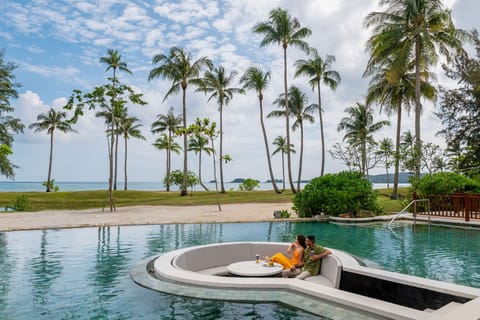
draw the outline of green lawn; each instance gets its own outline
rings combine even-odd
[[[23,195],[31,201],[31,208],[29,211],[52,210],[77,210],[95,208],[109,207],[107,191],[102,191],[50,192],[52,193],[40,192],[0,192],[0,207],[4,207],[14,202],[17,197]],[[181,206],[202,205],[215,205],[217,202],[217,194],[214,192],[208,192],[202,191],[193,193],[193,196],[189,196],[180,197],[178,192],[140,191],[114,191],[115,203],[117,207],[143,205],[177,205]],[[229,191],[225,194],[219,194],[218,198],[221,204],[233,203],[278,202],[289,202],[293,200],[293,195],[290,191],[286,191],[281,194],[277,194],[273,191]],[[402,201],[390,199],[391,190],[380,189],[378,200],[381,206],[386,213],[397,212],[403,208]],[[405,196],[407,192],[407,188],[400,188],[400,193]]]

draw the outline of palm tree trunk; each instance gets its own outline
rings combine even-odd
[[[300,148],[299,163],[299,167],[297,185],[297,191],[300,192],[301,188],[300,189],[301,179],[302,168],[303,154],[303,139],[304,141],[303,134],[303,122],[300,122],[300,132],[301,136],[300,143]]]
[[[282,168],[283,182],[282,180],[283,184],[283,189],[284,191],[286,187],[285,184],[285,168],[284,168],[285,166],[284,153],[282,149],[281,153],[282,151]]]
[[[115,138],[113,134],[111,134],[110,148],[109,153],[109,193],[110,211],[112,212],[114,209],[113,188],[113,149],[115,141]],[[113,132],[114,121],[114,117],[112,117],[112,130]]]
[[[127,140],[128,140],[125,136],[125,150],[124,167],[124,189],[125,191],[128,190],[127,181]]]
[[[398,188],[399,174],[400,152],[401,127],[401,113],[402,115],[401,104],[397,109],[397,123],[396,136],[395,157],[395,169],[393,187],[393,191],[391,197],[391,199],[398,199]]]
[[[322,148],[321,157],[322,161],[321,166],[321,176],[325,175],[324,174],[325,160],[325,144],[324,137],[323,118],[321,102],[320,82],[320,80],[317,81],[318,93],[318,99],[319,117],[321,136],[321,142]]]
[[[265,127],[263,119],[263,110],[262,97],[260,92],[259,95],[259,100],[260,116],[260,120],[265,143],[267,159],[268,163],[269,172],[272,184],[274,190],[277,194],[281,193],[277,186],[273,173],[271,161],[269,149],[268,145],[268,141]]]
[[[117,190],[117,185],[118,167],[118,146],[119,134],[117,133],[115,133],[116,138],[115,145],[115,154],[114,173],[114,182],[113,189],[116,190]],[[115,127],[116,128],[116,132],[118,132],[118,122]]]
[[[221,189],[221,193],[225,193],[224,183],[223,172],[223,107],[221,102],[219,107],[220,117],[220,151],[219,155],[220,159],[220,177]]]
[[[199,181],[200,185],[204,188],[205,191],[209,191],[209,189],[203,184],[202,180],[201,176],[202,178],[201,171],[201,165],[202,153],[200,149],[199,154],[199,170],[198,168],[199,176]]]
[[[288,95],[287,72],[287,57],[286,52],[287,48],[285,44],[284,47],[284,90],[285,104],[286,126],[286,134],[288,150],[287,155],[287,168],[290,186],[292,192],[296,194],[296,192],[293,181],[291,166],[290,138],[289,110],[288,101]]]
[[[170,170],[171,156],[171,152],[170,148],[167,148],[166,151],[166,191],[170,192]],[[172,140],[171,135],[171,131],[169,131],[169,138],[168,143],[170,144]]]
[[[214,143],[213,138],[211,139],[212,151],[213,165],[213,169],[215,185],[216,194],[218,207],[219,211],[223,211],[222,210],[220,203],[218,193],[219,195],[218,189],[218,185],[216,173],[216,169],[215,152]]]
[[[420,71],[420,63],[421,47],[420,38],[417,34],[415,42],[415,72],[416,76],[415,89],[415,158],[415,174],[418,179],[420,176],[420,171],[421,147],[420,122],[421,106],[420,96],[421,92]]]
[[[50,133],[50,150],[49,161],[49,165],[47,181],[46,192],[50,192],[51,190],[50,185],[51,187],[51,173],[53,154],[53,139],[54,129],[52,129]]]
[[[186,107],[186,88],[187,87],[183,88],[183,129],[185,130],[183,134],[184,146],[183,150],[184,152],[184,161],[183,176],[183,180],[181,188],[180,193],[181,196],[185,196],[188,194],[187,191],[187,177],[188,173],[187,160],[188,162],[187,153],[188,153],[187,146],[187,137],[186,130],[187,126]]]

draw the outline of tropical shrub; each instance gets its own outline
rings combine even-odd
[[[255,188],[259,186],[259,182],[260,181],[249,178],[246,178],[239,186],[240,190],[245,191],[251,191]]]
[[[17,196],[15,201],[9,205],[6,206],[7,211],[9,209],[16,211],[26,211],[30,209],[31,207],[31,201],[24,195],[20,195],[22,196]]]
[[[426,175],[418,179],[413,177],[410,179],[411,185],[410,191],[426,195],[433,195],[452,194],[456,192],[480,193],[480,182],[459,174],[450,172],[441,172],[430,175]]]
[[[49,186],[50,191],[54,192],[58,192],[60,189],[58,185],[55,185],[55,181],[56,180],[52,179],[50,181],[50,188]],[[47,181],[45,181],[41,184],[45,187],[47,187]]]
[[[181,170],[175,170],[170,173],[170,184],[175,185],[176,185],[180,188],[182,186],[183,182],[183,171]],[[187,187],[193,188],[195,185],[199,184],[199,179],[195,173],[191,171],[188,171],[187,175],[187,179],[186,184],[187,182]],[[164,180],[164,184],[166,187],[166,176]]]
[[[367,211],[371,211],[376,214],[381,211],[377,203],[377,194],[372,188],[372,184],[359,172],[344,171],[336,174],[330,174],[312,179],[301,192],[296,194],[294,200],[294,209],[299,217],[311,217],[321,214],[336,216],[345,213],[352,213],[355,217],[360,210]]]

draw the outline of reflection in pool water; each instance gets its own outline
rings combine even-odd
[[[323,223],[277,223],[212,224],[139,226],[11,232],[0,233],[0,319],[198,319],[323,319],[298,310],[274,304],[246,304],[191,299],[154,292],[135,285],[128,275],[128,270],[141,259],[163,252],[189,246],[219,242],[242,241],[291,241],[295,234],[315,234],[320,244],[349,252],[374,265],[389,270],[472,286],[480,288],[480,231],[421,226],[414,231],[412,225],[399,224],[393,233],[381,225],[348,226]]]

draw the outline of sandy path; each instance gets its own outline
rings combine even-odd
[[[249,203],[247,204],[224,204],[220,213],[216,205],[200,206],[145,206],[125,207],[117,208],[116,212],[103,211],[99,209],[80,210],[76,211],[71,210],[10,213],[0,214],[0,231],[26,230],[39,229],[103,226],[159,224],[175,223],[226,222],[267,221],[273,220],[273,211],[285,209],[294,214],[291,203]]]

